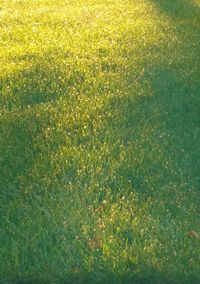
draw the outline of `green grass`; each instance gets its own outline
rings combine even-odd
[[[160,283],[200,283],[200,77],[200,0],[4,0],[0,0],[0,235],[0,283]]]

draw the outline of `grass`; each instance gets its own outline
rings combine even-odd
[[[195,283],[200,283],[200,222],[199,218],[200,190],[200,41],[199,33],[200,21],[200,0],[58,0],[0,0],[0,200],[0,283]]]

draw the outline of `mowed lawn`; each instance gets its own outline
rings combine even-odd
[[[148,283],[200,284],[200,0],[0,0],[0,283],[34,283],[38,284],[65,283]]]

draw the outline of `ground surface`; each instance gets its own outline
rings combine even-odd
[[[0,283],[200,283],[200,206],[200,11],[200,0],[195,0],[34,0],[0,0],[0,237]]]

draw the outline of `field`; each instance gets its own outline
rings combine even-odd
[[[31,283],[42,284],[93,283],[194,284],[200,283],[200,0],[5,0],[0,0],[0,283]]]

